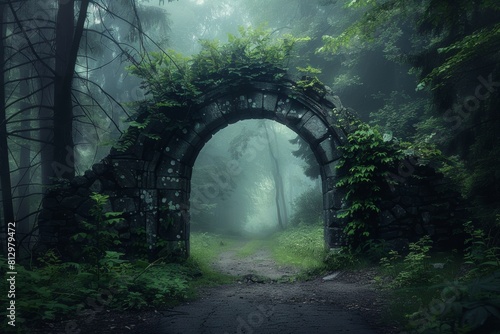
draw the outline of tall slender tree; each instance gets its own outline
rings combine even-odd
[[[82,0],[79,8],[78,19],[75,27],[74,18],[74,14],[75,0],[59,0],[59,6],[56,21],[56,39],[55,62],[53,122],[54,140],[54,157],[52,165],[57,177],[72,179],[75,174],[74,158],[73,125],[73,115],[72,86],[80,43],[83,33],[89,4],[90,0]]]
[[[145,53],[143,26],[140,21],[141,6],[137,7],[138,0],[113,1],[109,0],[90,1],[60,0],[56,2],[7,0],[1,2],[1,35],[0,60],[2,68],[0,87],[0,176],[1,209],[0,234],[5,227],[5,222],[26,219],[19,231],[23,235],[33,226],[42,194],[57,178],[71,179],[75,175],[79,156],[75,160],[75,142],[84,143],[91,131],[103,133],[109,130],[103,129],[109,120],[117,124],[118,114],[108,113],[109,109],[102,100],[112,101],[126,115],[116,91],[109,94],[102,89],[106,76],[107,63],[99,63],[93,60],[90,52],[98,44],[111,51],[118,64],[113,72],[125,72],[124,60],[142,61]],[[162,11],[156,10],[148,27],[154,27],[155,21],[161,21]],[[104,79],[93,74],[102,71]],[[106,18],[107,25],[103,24],[101,18]],[[123,75],[119,74],[114,77],[119,80]],[[121,29],[115,28],[119,20]],[[120,13],[112,13],[120,8]]]
[[[6,232],[6,227],[9,222],[14,222],[14,214],[12,198],[10,173],[9,152],[7,141],[7,128],[6,105],[5,82],[5,44],[5,38],[7,29],[5,19],[6,18],[5,11],[6,7],[4,3],[0,3],[0,181],[3,209],[3,222],[0,226],[0,235]],[[2,245],[5,238],[2,237]],[[1,251],[5,251],[4,246]]]
[[[282,230],[286,228],[288,221],[288,213],[285,195],[283,177],[278,148],[276,134],[273,130],[272,132],[273,138],[272,143],[271,141],[270,131],[264,122],[264,129],[266,136],[270,158],[272,165],[272,174],[274,182],[275,188],[275,201],[278,221],[278,225]]]

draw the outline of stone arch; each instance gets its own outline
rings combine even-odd
[[[123,163],[129,166],[131,158],[139,164],[138,172],[142,172],[142,183],[123,183],[122,187],[137,187],[142,190],[140,207],[147,216],[144,223],[148,226],[147,231],[157,231],[156,238],[163,240],[184,242],[189,250],[189,199],[192,168],[199,153],[204,145],[216,132],[230,124],[245,119],[259,119],[263,118],[277,121],[285,125],[302,137],[311,147],[321,168],[325,229],[325,244],[330,247],[339,247],[342,243],[341,222],[335,218],[337,210],[341,209],[340,197],[333,186],[336,182],[335,163],[340,157],[337,147],[346,141],[346,132],[331,115],[331,110],[336,107],[332,100],[315,97],[299,93],[288,86],[255,82],[242,87],[217,89],[205,95],[190,118],[197,120],[181,128],[173,130],[163,127],[158,128],[153,124],[144,131],[149,135],[141,135],[134,146],[124,156],[112,151],[110,156],[113,166],[119,167]],[[162,139],[156,140],[149,139],[152,133]],[[155,243],[153,232],[148,243]],[[118,169],[115,174],[115,178],[122,178]]]
[[[336,248],[347,245],[343,230],[346,221],[337,217],[337,213],[345,208],[343,191],[334,187],[338,180],[336,166],[341,156],[339,146],[345,145],[350,129],[346,125],[353,116],[343,108],[338,98],[327,94],[318,95],[314,90],[306,92],[296,88],[293,82],[270,83],[255,81],[215,88],[201,96],[191,107],[181,111],[183,118],[173,122],[148,121],[148,114],[142,113],[136,121],[149,124],[143,129],[129,129],[117,149],[112,149],[107,157],[80,176],[75,177],[69,184],[59,185],[44,196],[41,212],[38,217],[39,239],[38,251],[55,247],[64,255],[80,248],[69,238],[78,233],[81,220],[90,220],[90,209],[93,203],[89,197],[93,191],[109,196],[104,210],[123,212],[124,221],[114,227],[119,234],[125,252],[136,244],[147,245],[150,255],[154,257],[164,250],[184,256],[189,255],[190,192],[192,168],[198,154],[206,142],[219,130],[232,123],[246,119],[269,119],[282,123],[302,137],[310,146],[320,167],[322,183],[325,247]],[[437,242],[444,245],[460,240],[452,236],[460,225],[463,206],[459,194],[449,191],[443,177],[430,166],[422,166],[409,160],[401,162],[410,173],[390,174],[391,181],[397,181],[390,193],[385,193],[379,204],[380,214],[376,223],[378,231],[374,237],[387,241],[395,248],[403,249],[408,243],[428,234]],[[156,116],[162,119],[178,116],[178,109],[164,108]]]
[[[337,213],[343,206],[341,193],[333,186],[337,183],[336,164],[341,157],[338,147],[345,144],[348,130],[342,127],[339,116],[348,114],[337,98],[329,95],[321,96],[313,92],[307,93],[297,90],[292,82],[275,83],[259,82],[250,82],[242,85],[220,87],[204,94],[189,111],[188,123],[171,128],[160,122],[151,122],[139,133],[132,144],[123,151],[113,149],[107,157],[82,176],[76,178],[71,182],[75,191],[58,198],[49,194],[44,201],[44,210],[38,220],[43,243],[59,243],[69,234],[71,226],[88,216],[89,201],[85,199],[85,192],[96,191],[109,195],[108,211],[124,211],[126,222],[119,229],[124,239],[130,238],[130,232],[142,227],[146,232],[146,242],[152,251],[157,250],[159,244],[189,254],[190,191],[192,167],[203,146],[218,130],[238,121],[248,119],[270,119],[283,124],[295,132],[309,144],[321,169],[324,215],[325,246],[335,249],[344,244],[343,228],[344,220],[337,218]]]

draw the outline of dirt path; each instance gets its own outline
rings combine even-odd
[[[156,317],[131,328],[133,333],[160,333],[171,334],[198,333],[203,334],[228,333],[278,333],[282,334],[325,333],[398,333],[394,328],[381,324],[381,301],[372,287],[364,282],[366,276],[361,281],[355,282],[357,273],[345,273],[339,275],[336,280],[326,281],[321,278],[305,282],[289,283],[256,283],[249,281],[205,290],[200,299],[162,312]],[[370,275],[365,271],[363,275]]]
[[[204,334],[252,334],[256,333],[273,334],[289,334],[356,333],[360,334],[381,333],[385,334],[400,333],[397,329],[382,323],[384,300],[374,288],[373,283],[374,272],[367,269],[359,271],[335,272],[332,279],[321,277],[303,282],[284,283],[286,277],[300,272],[297,268],[278,266],[264,247],[246,258],[239,257],[236,250],[243,245],[236,245],[222,254],[212,265],[222,272],[240,277],[237,283],[202,290],[198,299],[170,309],[142,312],[102,312],[91,322],[80,327],[82,333]],[[61,333],[57,330],[52,333]]]
[[[234,243],[227,251],[220,254],[212,266],[220,272],[240,277],[239,283],[218,287],[205,289],[198,300],[164,311],[140,325],[132,325],[130,332],[137,333],[194,334],[265,333],[294,334],[313,333],[318,334],[325,333],[398,333],[396,329],[381,323],[383,302],[373,287],[373,271],[367,270],[352,272],[335,272],[332,279],[317,278],[308,282],[279,283],[300,272],[298,268],[278,265],[272,258],[270,252],[264,246],[245,258],[237,254],[245,245],[245,241]]]
[[[251,255],[243,257],[238,254],[238,250],[243,248],[248,241],[236,241],[229,250],[222,252],[216,260],[211,264],[214,268],[222,273],[234,276],[242,277],[246,276],[247,277],[253,276],[275,280],[282,279],[296,275],[301,272],[299,269],[289,266],[283,266],[279,265],[273,260],[269,250],[265,248],[260,249]]]

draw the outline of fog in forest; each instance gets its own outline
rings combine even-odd
[[[289,142],[298,136],[284,126],[276,122],[259,120],[248,120],[236,123],[218,132],[207,144],[200,153],[193,170],[191,203],[193,216],[192,229],[196,230],[238,235],[262,237],[283,229],[292,224],[290,220],[295,210],[295,203],[303,193],[313,190],[317,198],[317,202],[321,202],[321,191],[317,182],[306,177],[303,172],[305,162],[291,153],[298,149],[298,145]]]
[[[191,203],[192,231],[211,232],[243,237],[268,237],[274,233],[301,221],[298,217],[292,220],[298,198],[306,192],[316,197],[316,203],[322,203],[319,175],[313,179],[304,175],[305,161],[291,154],[298,149],[298,145],[289,142],[298,136],[286,127],[276,122],[263,120],[247,120],[233,124],[215,134],[200,152],[193,169]],[[185,55],[196,54],[200,49],[199,39],[227,41],[228,34],[238,35],[238,28],[268,24],[266,20],[256,20],[247,13],[243,3],[196,0],[187,2],[173,2],[169,4],[168,11],[170,30],[168,45]],[[301,222],[311,224],[318,224],[322,218],[322,212],[317,212],[317,222]],[[306,143],[302,141],[302,145],[312,155]]]

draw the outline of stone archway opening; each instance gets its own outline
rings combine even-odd
[[[193,167],[190,200],[191,231],[208,232],[246,238],[265,238],[278,231],[301,224],[315,225],[322,219],[322,210],[321,183],[317,174],[315,178],[306,176],[303,171],[312,169],[302,157],[292,154],[299,150],[311,158],[312,154],[306,143],[292,131],[282,124],[268,120],[255,120],[251,119],[237,122],[219,131],[208,141],[199,154]],[[297,201],[307,195],[307,199],[302,206]],[[320,171],[314,160],[315,173]]]

